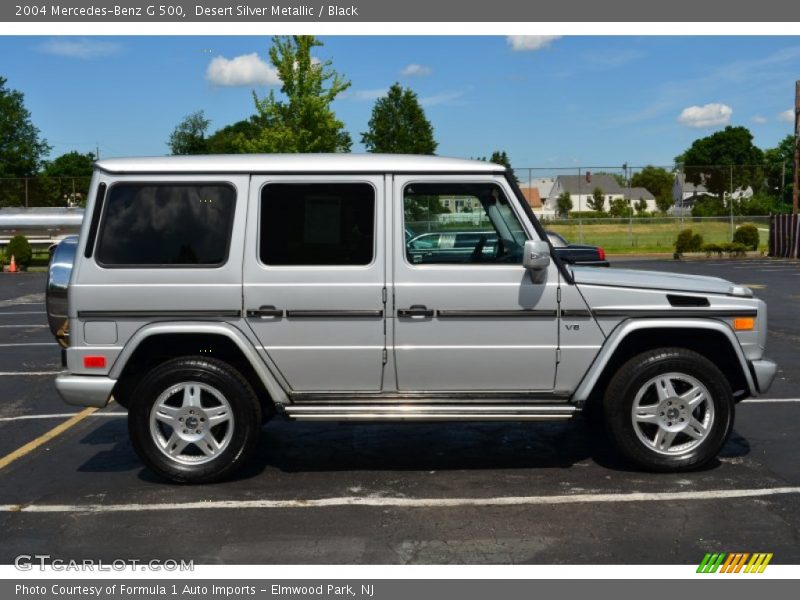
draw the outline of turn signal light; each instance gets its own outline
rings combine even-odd
[[[747,331],[755,329],[755,318],[751,317],[738,317],[733,319],[733,327],[735,331]]]
[[[103,356],[83,356],[83,364],[84,368],[106,368],[106,358]]]

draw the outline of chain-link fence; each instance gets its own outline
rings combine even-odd
[[[29,178],[0,178],[0,207],[57,207],[84,206],[90,184],[91,177],[31,177]]]
[[[702,217],[740,215],[760,216],[788,211],[791,207],[793,178],[792,166],[789,162],[742,165],[693,166],[689,165],[637,166],[514,167],[514,174],[534,211],[544,217],[568,216],[575,218],[598,216],[697,216]]]

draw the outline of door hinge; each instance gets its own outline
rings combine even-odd
[[[561,350],[559,347],[556,352],[556,362],[558,365],[561,361]]]
[[[387,303],[387,296],[388,298],[387,288],[385,287],[383,287],[382,292],[382,301],[384,305]]]
[[[557,302],[560,303],[561,301],[561,289],[559,286],[557,289]]]
[[[382,352],[382,364],[385,365],[387,364],[388,360],[388,352],[386,348],[384,348]]]

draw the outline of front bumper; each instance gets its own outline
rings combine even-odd
[[[764,393],[768,391],[775,377],[777,370],[777,364],[769,359],[750,360],[750,366],[755,384],[759,393]]]
[[[56,376],[55,385],[59,394],[66,403],[72,405],[102,408],[107,405],[116,380],[102,376],[87,376],[75,375],[68,372],[63,372]]]

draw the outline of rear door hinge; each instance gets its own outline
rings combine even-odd
[[[382,292],[382,301],[384,305],[387,303],[388,294],[387,292],[387,288],[385,287],[383,287]]]
[[[561,303],[561,289],[559,286],[557,289],[557,302],[560,303]]]
[[[385,365],[387,364],[388,360],[388,351],[385,347],[382,352],[382,364]]]
[[[561,361],[561,350],[559,347],[556,351],[556,362],[558,365]]]

